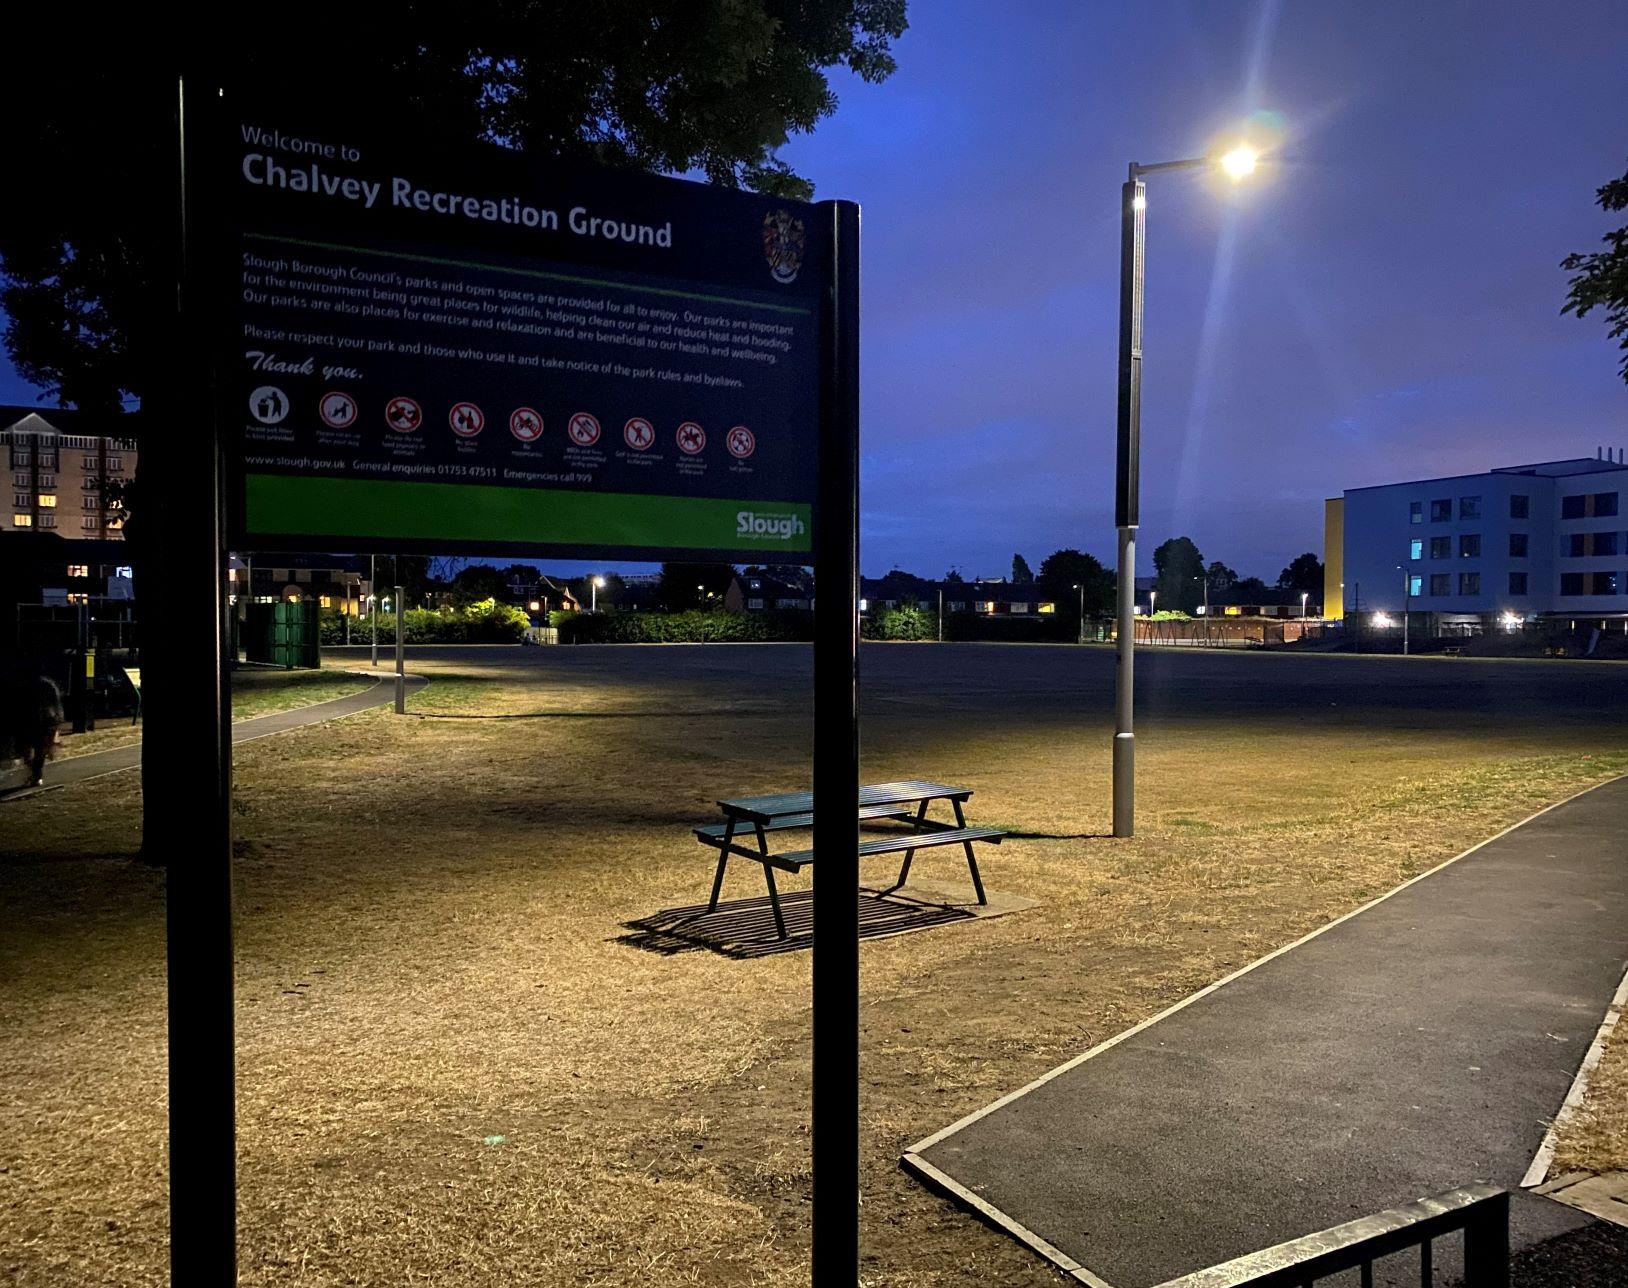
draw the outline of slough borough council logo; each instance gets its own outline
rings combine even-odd
[[[762,233],[764,253],[773,277],[778,283],[789,284],[796,279],[804,258],[806,239],[804,223],[786,210],[778,210],[765,215]]]

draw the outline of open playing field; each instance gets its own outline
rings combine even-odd
[[[704,647],[411,650],[410,668],[433,678],[403,719],[382,710],[244,745],[236,750],[241,1239],[245,1284],[799,1284],[808,1281],[808,957],[803,951],[740,960],[637,933],[626,923],[705,900],[713,866],[688,829],[713,818],[718,796],[806,787],[811,708],[805,647]],[[1106,840],[1113,661],[1104,648],[896,645],[865,649],[864,778],[924,777],[974,787],[968,818],[1016,833],[980,859],[988,885],[1038,906],[865,944],[863,1104],[866,1283],[875,1285],[1054,1284],[1054,1274],[1025,1251],[917,1186],[896,1165],[902,1147],[1189,992],[1557,799],[1628,769],[1628,666],[1179,652],[1139,655],[1140,836]],[[132,861],[140,797],[131,774],[0,805],[0,1082],[0,1279],[16,1285],[156,1285],[165,1281],[163,873]],[[960,890],[965,864],[941,850],[917,856],[918,873]],[[759,870],[735,864],[724,898],[761,896]]]

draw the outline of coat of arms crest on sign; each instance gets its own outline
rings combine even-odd
[[[803,261],[806,239],[804,223],[787,211],[781,210],[768,213],[764,219],[762,236],[765,257],[775,280],[786,285],[795,280]]]

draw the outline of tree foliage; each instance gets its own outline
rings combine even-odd
[[[1084,607],[1087,615],[1112,611],[1114,601],[1114,578],[1095,556],[1072,548],[1065,548],[1048,555],[1040,565],[1038,580],[1049,598],[1055,602],[1061,611],[1078,614],[1081,596],[1076,587],[1084,587]]]
[[[669,613],[677,613],[722,607],[723,598],[736,574],[733,564],[668,562],[662,565],[657,590],[657,600],[662,610]],[[589,602],[584,589],[583,604]]]
[[[452,580],[450,588],[454,605],[462,607],[488,600],[501,601],[506,599],[509,593],[509,580],[506,574],[487,564],[472,564],[459,571]]]
[[[1308,552],[1294,558],[1288,566],[1281,570],[1277,580],[1277,589],[1296,593],[1305,592],[1320,596],[1323,590],[1324,566],[1314,553]]]
[[[1015,584],[1026,584],[1034,581],[1034,575],[1025,558],[1019,553],[1014,553],[1012,562],[1011,581]]]
[[[1166,610],[1192,612],[1203,602],[1204,561],[1200,550],[1190,538],[1183,536],[1169,539],[1155,549],[1153,558],[1157,577],[1156,588],[1159,602]]]
[[[320,65],[322,98],[305,109],[343,120],[385,119],[434,145],[466,145],[481,140],[531,152],[657,172],[700,174],[713,183],[806,198],[813,186],[776,155],[790,135],[811,130],[837,106],[826,71],[841,66],[872,82],[894,71],[891,43],[905,30],[905,0],[635,0],[611,5],[515,0],[499,5],[420,0],[367,0],[347,6],[284,0],[274,21],[256,23],[253,38],[230,44],[231,73],[271,97],[302,98]],[[7,21],[12,49],[61,51],[74,67],[71,90],[62,81],[62,57],[12,58],[7,69],[7,101],[28,107],[11,113],[0,137],[0,171],[27,185],[0,218],[0,304],[9,318],[4,341],[20,374],[62,405],[110,412],[147,389],[160,330],[143,324],[154,305],[161,250],[171,236],[161,195],[172,169],[174,72],[184,39],[140,8],[99,10],[93,23],[63,7],[35,6]]]
[[[1574,253],[1563,259],[1561,267],[1572,274],[1566,303],[1561,311],[1583,317],[1597,307],[1604,312],[1610,337],[1619,340],[1624,356],[1619,370],[1624,380],[1628,382],[1628,223],[1604,235],[1606,250],[1590,253]],[[1628,171],[1622,177],[1608,182],[1597,191],[1597,204],[1607,212],[1628,210]]]

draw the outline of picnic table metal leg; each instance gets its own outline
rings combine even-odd
[[[915,851],[911,849],[906,851],[898,879],[895,884],[882,892],[883,894],[890,893],[903,887],[906,883]],[[914,830],[920,831],[928,809],[929,802],[925,800],[920,803],[915,817],[913,821]]]
[[[778,896],[777,888],[772,868],[764,863],[763,868],[766,880],[770,902],[779,938],[783,940],[788,937]]]
[[[987,899],[977,865],[972,841],[963,842],[974,887],[979,905],[987,905]],[[955,798],[952,802],[958,828],[965,829],[966,823],[961,801]]]
[[[709,912],[715,911],[719,900],[731,843],[733,839],[735,823],[732,817],[727,824],[720,851],[720,855],[708,907]]]

